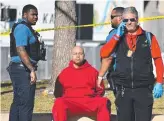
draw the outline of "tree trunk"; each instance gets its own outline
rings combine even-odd
[[[52,75],[50,83],[50,88],[48,89],[54,89],[54,85],[57,77],[59,75],[63,68],[65,68],[68,64],[69,60],[70,62],[71,52],[72,48],[75,46],[76,38],[76,29],[74,28],[70,28],[72,29],[68,29],[56,30],[55,32],[53,50],[52,68]],[[55,4],[55,29],[56,27],[67,26],[72,26],[76,25],[76,13],[75,8],[76,2],[74,1],[56,1]]]

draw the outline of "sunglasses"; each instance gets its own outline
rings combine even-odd
[[[123,15],[113,15],[115,16],[111,15],[111,19],[115,19],[113,18],[121,16]]]
[[[129,19],[123,19],[123,22],[128,22],[130,19],[131,22],[135,22],[137,20],[135,18],[131,18]]]

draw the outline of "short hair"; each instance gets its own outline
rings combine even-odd
[[[22,11],[22,15],[24,15],[24,13],[28,13],[26,12],[30,11],[30,9],[38,10],[37,9],[34,5],[30,4],[24,6]]]
[[[135,14],[137,19],[138,17],[138,12],[135,7],[132,6],[130,7],[125,8],[123,14],[130,13],[134,14],[134,16]]]
[[[115,7],[113,10],[117,11],[115,12],[121,14],[122,15],[124,11],[124,7]]]

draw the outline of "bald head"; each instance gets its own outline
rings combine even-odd
[[[84,55],[84,49],[83,48],[79,46],[75,46],[72,50],[72,54],[78,52],[82,52]]]
[[[72,61],[75,63],[73,64],[80,65],[83,63],[85,55],[84,53],[84,49],[83,48],[79,46],[75,46],[72,50]]]

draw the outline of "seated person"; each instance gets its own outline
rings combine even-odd
[[[96,86],[96,82],[98,75],[98,71],[89,64],[84,58],[84,52],[83,48],[77,46],[73,48],[72,53],[72,60],[70,61],[69,66],[62,71],[59,75],[56,81],[54,94],[56,98],[54,102],[54,106],[53,106],[52,110],[54,121],[66,121],[68,120],[68,116],[95,116],[97,117],[97,121],[110,121],[110,102],[108,98],[102,97],[104,93],[104,87],[103,82],[102,80],[101,87],[103,88],[99,88]]]

